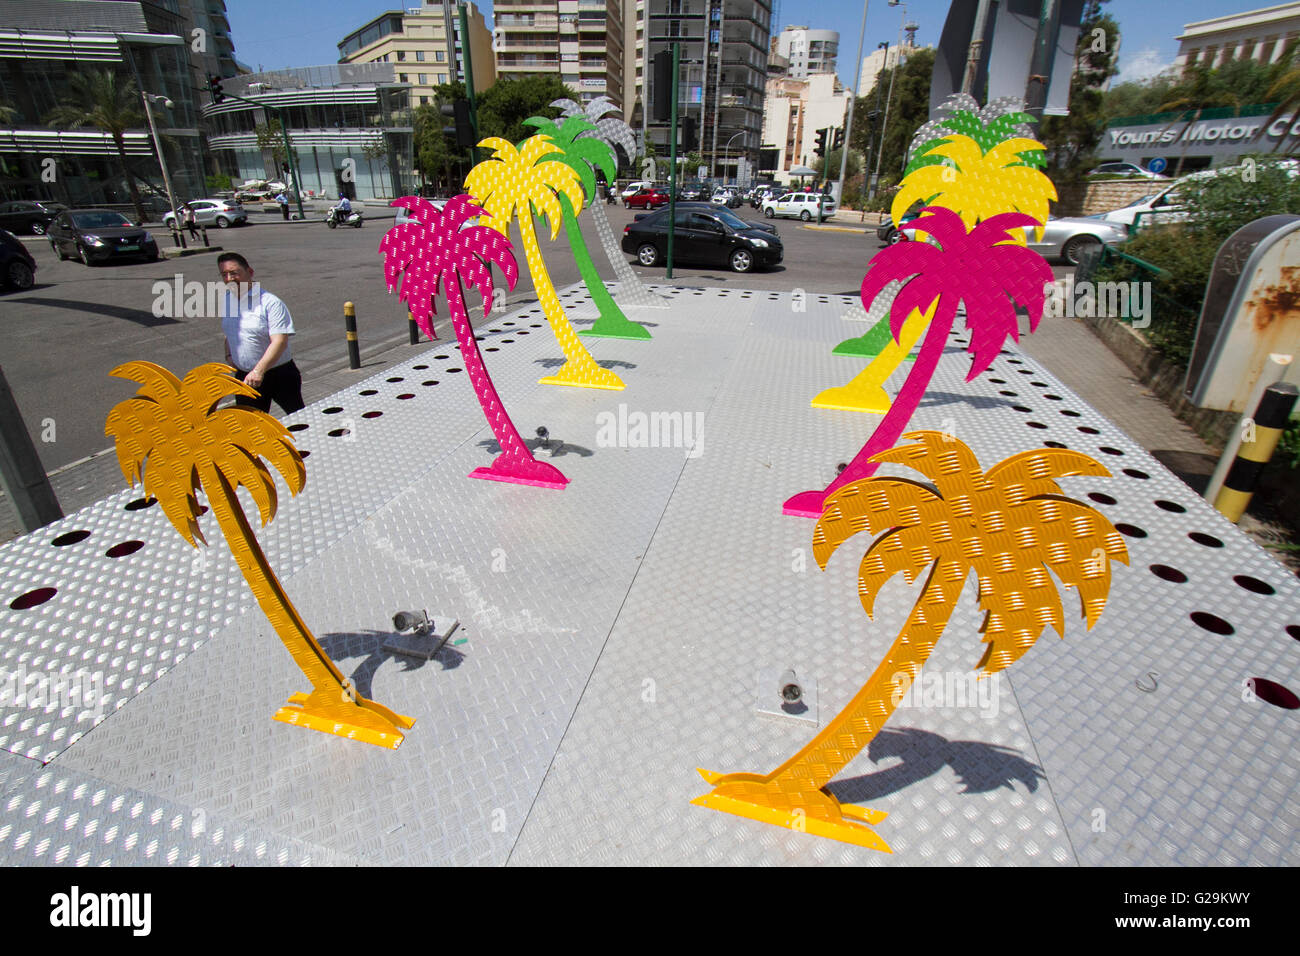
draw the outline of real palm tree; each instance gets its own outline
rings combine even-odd
[[[1035,223],[1029,215],[1013,212],[992,216],[968,232],[957,213],[944,208],[926,207],[919,218],[901,227],[929,233],[938,243],[906,242],[882,249],[874,258],[861,287],[861,298],[866,307],[890,281],[904,281],[891,306],[891,329],[897,342],[911,316],[926,313],[938,301],[918,355],[897,398],[870,438],[841,474],[823,491],[804,491],[786,501],[784,511],[795,516],[820,517],[826,497],[836,489],[874,473],[873,456],[893,446],[917,407],[935,370],[960,303],[964,302],[973,358],[968,382],[987,368],[1008,337],[1018,341],[1016,304],[1028,310],[1031,332],[1040,321],[1046,296],[1045,286],[1053,280],[1052,270],[1039,254],[1015,243],[1011,230]]]
[[[1286,114],[1291,114],[1291,124],[1295,123],[1300,113],[1300,37],[1289,42],[1275,65],[1278,70],[1278,75],[1265,94],[1270,98],[1278,97],[1278,103],[1264,124],[1266,128]],[[1275,152],[1285,142],[1295,140],[1290,137],[1279,137],[1273,148]]]
[[[537,134],[524,141],[519,149],[504,139],[492,137],[479,142],[479,147],[493,150],[493,155],[472,168],[466,178],[465,189],[487,213],[483,223],[508,238],[511,220],[517,222],[530,274],[545,316],[566,358],[555,374],[541,379],[541,383],[607,389],[624,389],[624,384],[615,373],[598,365],[578,337],[566,315],[548,273],[538,245],[533,219],[535,212],[545,214],[554,240],[564,218],[557,194],[565,193],[574,209],[581,206],[583,198],[578,174],[554,155],[562,151],[543,134]]]
[[[585,119],[595,127],[595,131],[580,135],[598,137],[612,148],[622,152],[624,161],[631,165],[636,154],[636,141],[632,130],[625,122],[607,115],[619,111],[606,95],[592,98],[584,105],[569,99],[558,99],[549,105],[560,110],[562,117],[578,116]],[[632,269],[615,236],[600,201],[593,201],[590,206],[598,237],[619,284],[618,298],[636,306],[661,309],[669,307],[667,301],[646,289]],[[612,186],[613,180],[607,177],[607,182]]]
[[[502,451],[490,467],[477,468],[470,477],[563,489],[568,480],[556,467],[537,461],[521,439],[491,381],[467,316],[463,283],[480,292],[485,316],[490,312],[494,286],[487,263],[501,269],[511,289],[518,279],[518,267],[508,239],[485,226],[465,225],[468,220],[484,213],[466,194],[449,200],[441,212],[427,200],[407,195],[389,204],[411,210],[411,221],[388,230],[378,248],[383,255],[385,276],[390,294],[401,274],[399,299],[407,302],[412,317],[425,333],[435,338],[432,320],[440,287],[445,295],[456,336],[476,396]]]
[[[970,571],[977,574],[979,604],[987,612],[981,631],[985,649],[977,665],[986,677],[1005,669],[1030,649],[1049,624],[1064,638],[1064,612],[1053,574],[1065,585],[1079,590],[1083,615],[1090,630],[1105,607],[1110,588],[1110,559],[1128,563],[1124,540],[1108,520],[1089,506],[1065,496],[1056,480],[1071,475],[1108,476],[1109,472],[1092,458],[1070,450],[1038,449],[1013,455],[984,473],[970,448],[950,435],[925,430],[904,436],[917,442],[880,453],[873,460],[909,466],[933,483],[934,489],[913,480],[879,477],[846,484],[832,495],[813,535],[813,554],[823,571],[839,545],[865,528],[875,538],[860,563],[859,592],[865,612],[873,617],[875,599],[884,583],[900,571],[910,585],[930,569],[909,617],[873,674],[850,702],[811,742],[769,774],[699,772],[715,788],[692,803],[888,852],[890,847],[867,825],[881,822],[885,813],[842,804],[823,788],[878,734],[925,663],[955,609]]]
[[[293,658],[314,686],[311,694],[294,694],[273,717],[281,721],[396,749],[414,721],[360,695],[324,652],[291,602],[264,555],[235,493],[243,485],[256,504],[264,527],[275,516],[277,505],[275,482],[263,459],[276,468],[294,496],[305,486],[306,474],[288,430],[270,415],[249,407],[214,408],[227,395],[256,397],[256,391],[234,377],[234,368],[212,362],[191,370],[182,381],[153,362],[133,361],[116,367],[111,374],[142,385],[135,396],[116,405],[107,417],[106,434],[114,438],[120,468],[132,487],[140,477],[146,495],[156,498],[169,521],[192,547],[206,542],[196,521],[201,512],[196,493],[202,489],[240,569],[259,604]]]
[[[146,125],[140,93],[133,79],[122,80],[111,70],[69,73],[67,80],[68,98],[47,115],[46,122],[55,128],[70,129],[92,126],[110,135],[116,149],[138,222],[143,224],[145,217],[138,189],[127,159],[125,148],[125,132]]]
[[[601,139],[581,135],[595,130],[594,126],[581,117],[569,117],[559,126],[552,120],[542,117],[528,117],[522,124],[535,127],[561,150],[552,156],[570,167],[578,174],[583,192],[593,210],[600,208],[593,168],[601,168],[608,182],[613,180],[618,168],[612,148]],[[600,315],[591,329],[581,333],[593,336],[640,340],[652,338],[650,334],[641,324],[630,321],[615,302],[602,282],[589,253],[577,221],[577,213],[565,192],[557,192],[567,239],[585,285]]]

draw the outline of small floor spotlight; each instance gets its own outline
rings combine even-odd
[[[393,626],[398,632],[411,631],[422,633],[428,630],[431,623],[426,610],[419,611],[397,611],[393,617]]]

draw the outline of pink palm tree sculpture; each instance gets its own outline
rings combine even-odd
[[[484,214],[469,195],[459,195],[447,202],[442,212],[422,198],[407,196],[395,200],[389,205],[410,208],[413,221],[389,229],[378,248],[383,255],[385,276],[390,294],[401,274],[399,300],[405,300],[417,325],[428,335],[434,336],[432,319],[440,286],[445,296],[462,357],[480,405],[502,451],[489,467],[476,468],[469,477],[560,489],[569,481],[555,466],[537,461],[520,437],[492,383],[468,319],[462,281],[481,292],[485,317],[492,308],[493,279],[485,263],[500,267],[511,289],[518,279],[518,266],[509,241],[497,231],[476,225],[465,226],[466,221]]]
[[[968,232],[957,213],[942,207],[926,207],[920,217],[900,227],[930,234],[939,245],[914,241],[888,247],[878,253],[861,286],[861,299],[866,309],[887,284],[898,279],[905,282],[891,306],[891,330],[896,340],[912,312],[925,312],[938,299],[937,307],[916,359],[894,403],[866,443],[841,474],[822,491],[804,491],[785,501],[784,514],[821,518],[825,498],[844,485],[873,475],[879,465],[870,459],[894,446],[921,400],[935,370],[961,301],[965,303],[972,361],[968,382],[987,369],[1008,337],[1018,341],[1017,304],[1027,309],[1032,332],[1041,319],[1046,296],[1045,285],[1053,281],[1052,269],[1040,255],[1016,243],[1010,230],[1040,223],[1025,213],[1010,212],[991,216]]]

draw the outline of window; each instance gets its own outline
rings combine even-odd
[[[396,54],[398,62],[404,62],[406,59],[406,51],[398,51]]]
[[[418,81],[420,85],[428,85],[428,74],[420,73],[422,74],[418,74]]]
[[[435,52],[435,61],[440,63],[445,61],[445,52],[440,50]]]
[[[399,74],[399,82],[404,83],[408,83],[408,74]]]
[[[420,98],[420,105],[426,105],[430,102],[430,97],[422,95]]]
[[[443,73],[436,74],[437,82],[440,84],[446,83],[447,79],[447,74]]]
[[[425,62],[425,51],[420,51],[416,51],[416,58],[417,62]]]

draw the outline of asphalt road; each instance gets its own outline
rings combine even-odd
[[[0,295],[0,363],[48,473],[108,448],[103,421],[113,405],[134,393],[135,384],[110,377],[111,369],[128,360],[147,359],[180,374],[201,363],[224,360],[220,323],[210,312],[185,313],[186,283],[217,281],[214,253],[152,263],[125,262],[90,268],[75,260],[60,263],[45,240],[25,239],[38,264],[36,287],[26,292]],[[254,212],[250,226],[208,232],[213,243],[246,256],[264,287],[284,299],[293,314],[296,332],[291,348],[304,376],[304,396],[313,401],[312,381],[347,365],[342,303],[355,302],[363,363],[373,367],[408,340],[406,309],[385,287],[378,242],[391,223],[373,208],[364,228],[329,230],[322,222],[282,223],[275,217]],[[881,247],[872,230],[861,231],[857,213],[848,213],[825,229],[805,228],[795,219],[777,223],[785,246],[785,262],[773,270],[739,275],[718,267],[677,266],[673,284],[788,290],[798,287],[812,293],[856,294],[869,259]],[[557,289],[580,280],[563,232],[551,242],[540,220],[542,251]],[[510,309],[536,298],[525,267],[517,288],[506,297]],[[583,229],[602,277],[614,278],[585,215]],[[618,237],[635,211],[607,205],[605,210]],[[182,310],[156,316],[160,288],[174,307],[176,282],[180,281]],[[646,281],[666,282],[664,268],[647,269],[634,267]],[[744,218],[761,218],[746,206],[736,211]],[[438,323],[440,336],[450,337],[445,319]],[[170,244],[169,236],[157,229],[159,243]]]

